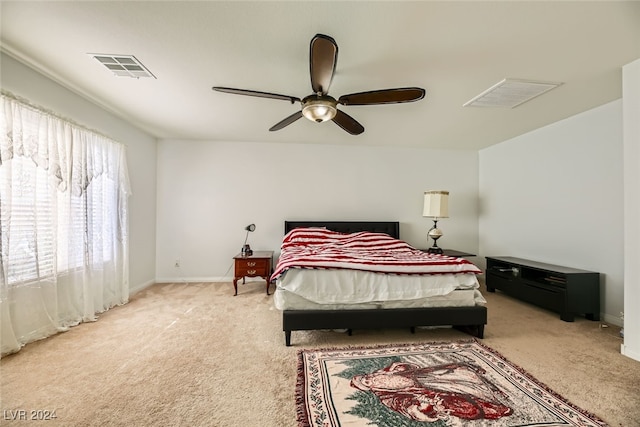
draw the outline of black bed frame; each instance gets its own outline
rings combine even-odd
[[[350,332],[354,329],[410,328],[412,332],[419,326],[452,326],[481,338],[484,336],[484,326],[487,322],[487,311],[485,306],[473,306],[471,307],[449,307],[341,310],[283,310],[283,328],[286,346],[291,346],[291,332],[297,330],[340,329],[346,329]],[[305,227],[323,227],[337,232],[350,233],[362,231],[382,232],[399,239],[399,222],[345,221],[285,221],[285,234],[294,228]]]

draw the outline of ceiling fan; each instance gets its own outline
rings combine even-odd
[[[269,131],[277,131],[291,124],[303,116],[314,122],[322,122],[331,120],[347,132],[353,135],[358,135],[364,132],[364,127],[352,117],[337,108],[337,103],[345,106],[356,105],[368,105],[401,103],[417,101],[425,97],[425,90],[417,87],[410,87],[376,90],[356,93],[340,96],[337,100],[327,94],[335,71],[337,61],[338,47],[334,39],[328,35],[318,34],[311,39],[310,48],[310,74],[313,93],[301,99],[297,97],[257,91],[224,87],[212,87],[213,90],[227,93],[283,100],[301,103],[301,110],[294,113],[271,127]]]

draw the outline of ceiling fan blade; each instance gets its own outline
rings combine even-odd
[[[407,88],[400,88],[377,90],[350,94],[341,96],[338,100],[338,103],[345,105],[365,105],[386,104],[410,102],[417,101],[425,97],[425,89],[414,87],[409,87]]]
[[[352,117],[340,110],[337,110],[336,116],[332,120],[345,131],[353,135],[358,135],[364,132],[364,127]]]
[[[226,93],[258,97],[274,99],[285,100],[290,101],[293,105],[293,103],[302,101],[299,98],[291,96],[277,94],[257,91],[224,87],[212,87],[213,90]]]
[[[302,113],[301,111],[297,111],[297,112],[287,117],[281,121],[270,128],[269,131],[278,131],[294,122],[302,117]]]
[[[337,61],[338,47],[335,41],[332,37],[321,34],[318,34],[312,38],[310,46],[310,71],[312,88],[315,94],[319,93],[323,95],[327,94],[334,74]]]

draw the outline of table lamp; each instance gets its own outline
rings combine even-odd
[[[449,191],[436,190],[438,191],[424,191],[424,203],[423,216],[433,218],[434,224],[428,233],[428,238],[433,239],[433,246],[426,251],[429,253],[442,254],[443,250],[437,245],[437,241],[443,234],[442,232],[437,226],[438,219],[443,218],[448,218],[448,201]]]
[[[253,252],[247,242],[249,232],[253,232],[256,228],[255,224],[250,224],[245,227],[246,233],[245,240],[241,249],[241,254],[244,256],[250,256],[254,253]]]

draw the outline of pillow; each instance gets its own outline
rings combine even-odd
[[[324,227],[300,227],[292,230],[284,236],[283,243],[298,242],[312,242],[316,241],[325,242],[329,241],[337,235],[342,234],[327,229]]]

